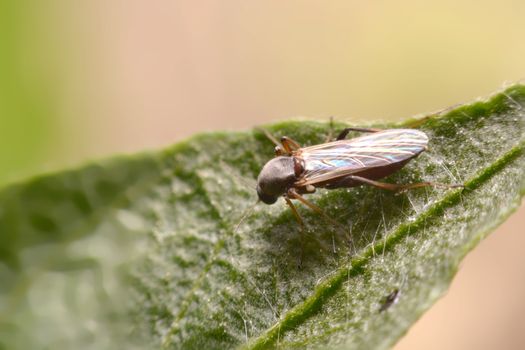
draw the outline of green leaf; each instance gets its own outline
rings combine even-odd
[[[307,226],[303,233],[282,200],[271,206],[258,204],[249,212],[256,199],[254,185],[260,167],[273,156],[273,145],[260,131],[199,135],[162,152],[113,159],[72,171],[43,176],[0,191],[0,343],[5,349],[48,348],[236,348],[296,347],[389,348],[445,292],[463,256],[519,206],[524,191],[525,147],[525,85],[514,85],[490,99],[388,127],[411,126],[423,129],[430,137],[429,150],[386,180],[397,183],[428,181],[465,184],[465,189],[419,189],[398,195],[371,187],[316,192],[308,197],[339,223],[335,225],[303,207],[299,208]],[[288,121],[267,127],[276,136],[287,135],[305,145],[323,142],[330,128],[327,122]],[[385,303],[385,298],[397,291],[396,303]]]
[[[59,117],[62,103],[59,99],[62,92],[60,87],[63,76],[59,71],[60,64],[49,56],[59,53],[52,46],[53,31],[49,26],[44,29],[40,19],[47,18],[51,22],[48,16],[42,16],[43,11],[49,4],[41,6],[23,1],[0,1],[0,8],[0,186],[28,174],[34,174],[38,169],[42,169],[44,160],[56,162],[60,157],[58,149],[62,136],[59,132]]]

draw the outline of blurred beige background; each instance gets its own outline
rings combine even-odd
[[[131,152],[165,146],[196,133],[208,130],[245,129],[261,123],[297,116],[324,118],[331,116],[356,122],[372,120],[397,120],[485,96],[510,82],[525,78],[525,2],[516,0],[484,1],[240,1],[101,1],[52,0],[45,2],[11,0],[0,4],[0,97],[0,183],[15,181],[35,173],[80,164],[86,160],[123,152]],[[520,248],[525,245],[525,211],[523,207],[467,257],[448,294],[429,311],[395,348],[400,349],[518,349],[525,345],[525,257]]]

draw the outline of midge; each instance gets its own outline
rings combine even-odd
[[[449,188],[462,186],[425,182],[409,184],[393,184],[376,181],[398,171],[412,159],[416,157],[427,148],[428,138],[424,132],[413,129],[394,129],[386,130],[355,128],[345,128],[334,141],[312,146],[301,148],[298,143],[287,137],[282,137],[280,144],[267,131],[262,131],[276,144],[275,153],[276,157],[266,163],[258,176],[256,188],[259,200],[267,204],[274,204],[279,197],[283,197],[293,212],[299,223],[304,224],[291,199],[299,200],[307,206],[331,220],[320,208],[305,199],[302,194],[313,193],[318,188],[332,189],[353,187],[365,184],[392,191],[406,190],[419,187],[434,186]],[[350,131],[366,132],[371,134],[347,140],[346,137]]]

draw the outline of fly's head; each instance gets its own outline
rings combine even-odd
[[[297,179],[293,157],[279,156],[272,159],[265,164],[260,173],[257,180],[257,186],[256,188],[259,199],[266,204],[272,204],[289,189]]]

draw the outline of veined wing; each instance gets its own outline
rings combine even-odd
[[[413,158],[426,149],[428,138],[424,132],[413,129],[390,129],[348,140],[341,140],[299,149],[294,155],[304,161],[305,171],[302,178],[299,182],[303,185],[314,184],[353,174],[368,168],[378,167],[400,162]]]

